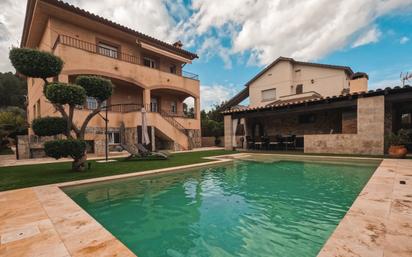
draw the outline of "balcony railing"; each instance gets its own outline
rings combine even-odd
[[[199,80],[199,76],[196,74],[182,70],[182,76],[190,79]]]
[[[60,44],[72,47],[96,54],[123,61],[134,64],[143,66],[140,61],[140,57],[128,54],[101,46],[85,41],[65,35],[59,35],[59,36],[55,44],[55,46],[60,43]],[[187,78],[192,79],[198,80],[199,78],[197,74],[191,73],[186,71],[182,71],[182,76]]]
[[[195,114],[193,113],[188,112],[184,112],[178,111],[179,112],[174,112],[170,110],[160,110],[160,113],[164,116],[179,118],[195,118]]]
[[[119,104],[117,105],[109,106],[108,109],[108,111],[117,112],[125,113],[139,111],[143,108],[143,104]]]

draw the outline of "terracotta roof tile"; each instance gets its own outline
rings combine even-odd
[[[128,27],[122,25],[85,10],[73,5],[60,0],[39,0],[50,4],[62,8],[66,10],[88,18],[107,25],[112,27],[134,35],[144,40],[146,40],[166,49],[173,51],[177,53],[185,55],[193,59],[198,58],[197,54],[188,51],[174,46],[173,45],[160,40],[132,29]],[[24,35],[23,36],[22,44],[26,39]],[[26,31],[26,25],[25,28]],[[22,32],[25,33],[25,31]]]
[[[408,92],[412,92],[412,88],[409,84],[402,87],[398,86],[392,88],[388,87],[382,89],[370,90],[366,92],[359,92],[337,95],[329,97],[321,97],[310,99],[297,101],[285,102],[277,104],[275,103],[268,106],[250,107],[232,110],[230,109],[223,111],[222,114],[229,114],[234,113],[247,112],[257,110],[272,110],[277,108],[286,107],[309,103],[315,104],[324,102],[340,100],[349,99],[353,97],[366,97],[378,95],[383,95],[397,93]]]

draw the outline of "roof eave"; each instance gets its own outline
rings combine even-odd
[[[166,49],[166,50],[171,51],[179,55],[183,56],[192,60],[200,57],[196,54],[188,51],[174,46],[170,44],[145,34],[109,20],[80,8],[65,2],[58,0],[40,0],[44,2],[73,13],[106,25],[122,31],[133,35],[139,38],[139,39]],[[29,31],[30,23],[33,17],[33,12],[35,7],[35,3],[39,0],[28,0],[26,9],[26,13],[21,43],[21,45],[23,48],[26,44]]]

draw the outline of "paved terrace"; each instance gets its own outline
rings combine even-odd
[[[95,256],[136,256],[60,190],[59,186],[65,186],[119,178],[174,171],[179,167],[143,172],[79,181],[15,190],[0,192],[0,256],[18,257],[33,256],[43,257],[50,256],[54,257]],[[338,256],[387,257],[394,256],[398,257],[412,256],[412,160],[395,160],[385,159],[374,174],[319,254],[320,257]],[[211,162],[184,166],[185,169],[229,162],[229,158]],[[236,158],[240,158],[242,154],[237,154]],[[400,181],[406,182],[401,185]]]
[[[383,257],[412,257],[412,160],[384,159],[356,200],[325,245],[317,257]]]

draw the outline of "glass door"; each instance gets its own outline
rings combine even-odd
[[[157,98],[151,98],[150,109],[151,112],[158,112],[158,103]]]

